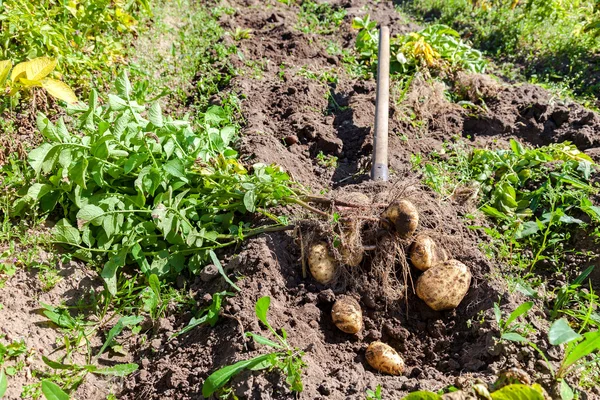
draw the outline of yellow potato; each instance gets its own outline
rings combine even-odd
[[[335,260],[331,255],[325,242],[320,242],[310,246],[308,253],[308,261],[310,272],[316,281],[322,284],[330,283],[335,278],[336,270],[336,264]]]
[[[417,280],[416,289],[417,296],[421,299],[431,308],[436,311],[452,309],[457,307],[468,292],[472,276],[467,266],[456,260],[447,260],[449,261],[437,264],[424,272]]]
[[[445,250],[436,244],[436,242],[430,237],[426,235],[418,235],[412,245],[410,251],[410,260],[416,268],[422,271],[426,271],[434,265],[447,260],[447,254]]]
[[[332,319],[337,328],[346,333],[355,334],[361,330],[363,325],[362,312],[360,305],[355,299],[349,296],[344,296],[335,302],[332,309]]]
[[[390,204],[386,210],[382,213],[381,217],[390,221],[394,226],[396,231],[400,237],[405,238],[412,236],[418,227],[419,217],[418,211],[414,204],[407,200],[396,200]]]
[[[377,340],[369,345],[366,351],[366,358],[368,363],[375,369],[381,372],[393,375],[401,375],[405,368],[404,361],[398,353],[390,346]]]

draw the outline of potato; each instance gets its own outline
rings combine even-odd
[[[449,261],[437,264],[424,272],[417,280],[416,289],[417,296],[425,302],[432,309],[438,311],[452,309],[457,307],[463,299],[468,291],[472,276],[467,266],[456,260],[447,260]]]
[[[407,200],[396,200],[390,204],[386,210],[382,213],[381,217],[390,221],[394,226],[396,231],[400,237],[405,238],[412,236],[418,227],[419,217],[418,211],[414,205],[414,204]]]
[[[310,272],[316,281],[322,284],[330,283],[334,279],[336,271],[336,264],[335,260],[330,253],[327,245],[324,241],[311,245],[308,252],[308,261]]]
[[[446,251],[442,248],[430,237],[426,235],[418,235],[412,245],[409,254],[410,260],[415,267],[421,271],[425,271],[434,265],[447,260],[448,258]]]
[[[332,310],[332,319],[337,328],[346,333],[355,334],[361,330],[363,325],[362,312],[360,305],[355,299],[349,296],[343,296],[334,303]]]
[[[398,353],[390,346],[377,340],[369,345],[366,351],[366,358],[368,363],[375,369],[381,372],[393,375],[401,375],[405,368],[404,361]]]
[[[360,265],[363,259],[364,253],[362,246],[360,235],[361,234],[359,221],[355,220],[352,220],[343,224],[341,233],[342,239],[342,244],[340,251],[343,263],[352,267],[356,267]]]

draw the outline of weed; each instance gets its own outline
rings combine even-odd
[[[236,41],[244,40],[245,39],[249,39],[252,35],[251,36],[252,29],[245,29],[238,27],[236,27],[235,31],[231,33],[231,37]]]
[[[335,169],[338,165],[338,158],[337,156],[329,155],[325,155],[321,150],[317,155],[316,157],[318,161],[318,164],[322,166],[322,167]]]
[[[583,221],[575,216],[578,212],[588,216],[594,224],[600,221],[600,209],[592,205],[589,196],[597,191],[590,182],[593,166],[590,158],[569,143],[555,144],[534,149],[526,149],[516,141],[511,140],[511,150],[498,150],[476,149],[470,155],[458,146],[456,151],[449,149],[449,161],[428,163],[423,167],[426,183],[442,194],[463,202],[465,196],[479,200],[479,208],[483,213],[497,222],[495,226],[481,228],[489,235],[498,241],[492,241],[492,246],[497,246],[492,251],[508,262],[531,271],[540,262],[558,266],[566,251],[564,247],[570,238],[572,228],[585,225]],[[532,255],[522,252],[523,248],[531,249]]]
[[[565,377],[577,370],[581,370],[597,362],[598,360],[586,361],[587,357],[593,355],[600,350],[600,331],[589,332],[582,335],[573,330],[566,319],[562,318],[557,320],[552,324],[548,333],[548,342],[554,346],[565,345],[563,358],[560,363],[558,370],[555,370],[545,354],[538,346],[524,337],[517,334],[516,333],[505,339],[521,343],[526,343],[538,352],[545,361],[549,369],[554,380],[560,384],[560,394],[562,399],[566,400],[570,400],[574,398],[574,392],[565,380]]]
[[[599,304],[599,298],[592,289],[591,282],[588,290],[582,287],[585,280],[593,270],[595,266],[590,266],[577,277],[574,281],[559,288],[554,301],[550,316],[553,321],[563,314],[579,322],[584,329],[588,324],[596,328],[600,328],[600,316],[596,311]]]
[[[278,369],[284,372],[286,376],[286,381],[293,392],[301,392],[303,389],[302,376],[302,369],[306,366],[302,359],[303,352],[296,348],[291,347],[287,341],[287,332],[281,327],[281,335],[277,333],[269,323],[267,319],[267,315],[270,304],[270,297],[266,296],[259,299],[256,304],[255,309],[256,316],[268,329],[277,340],[276,342],[255,333],[247,332],[246,336],[250,337],[260,344],[268,346],[276,350],[270,353],[264,354],[248,360],[244,360],[232,365],[227,366],[216,371],[209,376],[204,383],[202,393],[205,398],[209,398],[214,393],[224,386],[231,378],[244,370],[248,369],[253,371],[267,369]]]
[[[298,20],[297,29],[305,33],[329,34],[335,32],[338,28],[346,15],[346,10],[332,5],[326,2],[320,3],[311,0],[303,1],[298,16]]]
[[[518,318],[525,315],[533,306],[533,302],[527,302],[522,304],[511,313],[506,320],[503,319],[498,303],[494,303],[494,313],[496,321],[500,331],[500,340],[513,340],[514,337],[521,337],[523,331],[530,331],[533,329],[527,324],[517,322]]]
[[[374,391],[369,389],[366,390],[366,400],[382,400],[382,390],[381,385],[378,384],[375,390]]]

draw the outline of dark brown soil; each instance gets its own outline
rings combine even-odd
[[[437,231],[459,250],[452,255],[469,267],[473,275],[470,291],[457,310],[435,313],[414,295],[409,283],[406,298],[393,302],[381,295],[380,280],[369,266],[372,260],[366,256],[359,278],[344,285],[324,286],[302,276],[301,250],[293,233],[272,233],[247,241],[235,257],[224,254],[231,272],[244,278],[237,283],[243,291],[227,301],[219,323],[213,328],[204,325],[170,342],[167,335],[186,325],[192,315],[173,316],[164,332],[156,337],[148,350],[140,350],[141,370],[127,379],[122,399],[199,399],[204,378],[222,366],[266,352],[264,348],[245,338],[244,331],[267,333],[254,316],[254,304],[259,297],[267,295],[273,299],[269,318],[275,329],[286,328],[290,343],[306,352],[305,390],[298,396],[291,394],[279,372],[261,373],[244,372],[230,383],[238,399],[365,399],[365,390],[381,383],[385,398],[399,398],[408,392],[421,389],[438,390],[451,384],[462,385],[477,378],[491,383],[500,369],[522,367],[537,381],[548,386],[548,371],[541,368],[531,348],[497,344],[498,330],[493,321],[492,304],[498,300],[508,312],[525,300],[508,294],[501,277],[503,267],[486,258],[477,248],[487,238],[467,228],[460,216],[466,212],[462,206],[437,199],[434,193],[417,187],[417,204],[434,204],[442,218],[420,228]],[[449,79],[451,92],[476,107],[468,109],[444,99],[443,84],[420,78],[415,79],[403,103],[391,105],[390,132],[390,155],[391,183],[376,184],[367,180],[373,141],[375,81],[352,79],[346,73],[338,57],[328,55],[325,48],[331,39],[344,48],[351,48],[356,34],[350,27],[351,18],[368,13],[376,20],[390,24],[394,32],[407,32],[416,28],[398,16],[391,1],[345,0],[333,2],[349,12],[338,33],[326,36],[302,33],[295,29],[297,5],[290,7],[273,0],[266,8],[262,1],[240,0],[232,2],[238,13],[221,21],[227,29],[252,28],[252,37],[238,43],[243,59],[235,57],[230,62],[242,72],[232,84],[245,98],[242,111],[247,121],[239,147],[246,163],[262,162],[279,164],[299,182],[314,190],[336,195],[343,191],[361,191],[377,202],[387,202],[409,181],[418,178],[411,170],[410,156],[418,152],[426,155],[447,141],[467,137],[479,145],[500,146],[513,136],[533,145],[571,141],[597,158],[600,141],[600,116],[578,105],[554,100],[549,93],[533,85],[509,86],[482,75],[459,74]],[[343,293],[360,299],[366,327],[358,337],[342,333],[333,326],[330,314],[333,301]],[[404,358],[408,368],[403,376],[393,377],[378,373],[365,363],[365,347],[376,339],[392,345]],[[219,278],[206,284],[198,277],[191,287],[200,307],[210,304],[210,294],[228,287]],[[316,72],[334,69],[340,78],[337,84],[326,84],[302,76],[301,68]],[[546,315],[540,310],[532,318],[539,332],[547,331]],[[338,157],[337,166],[323,166],[317,158],[318,153]],[[548,348],[541,332],[533,339],[543,350]],[[587,398],[598,398],[597,394],[589,393]]]

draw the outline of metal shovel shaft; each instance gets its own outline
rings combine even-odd
[[[372,163],[371,178],[377,181],[388,181],[388,129],[389,107],[389,81],[390,51],[389,38],[390,34],[388,26],[381,26],[379,33],[378,64],[377,73],[376,110],[374,130],[375,130],[374,143],[374,150]]]

